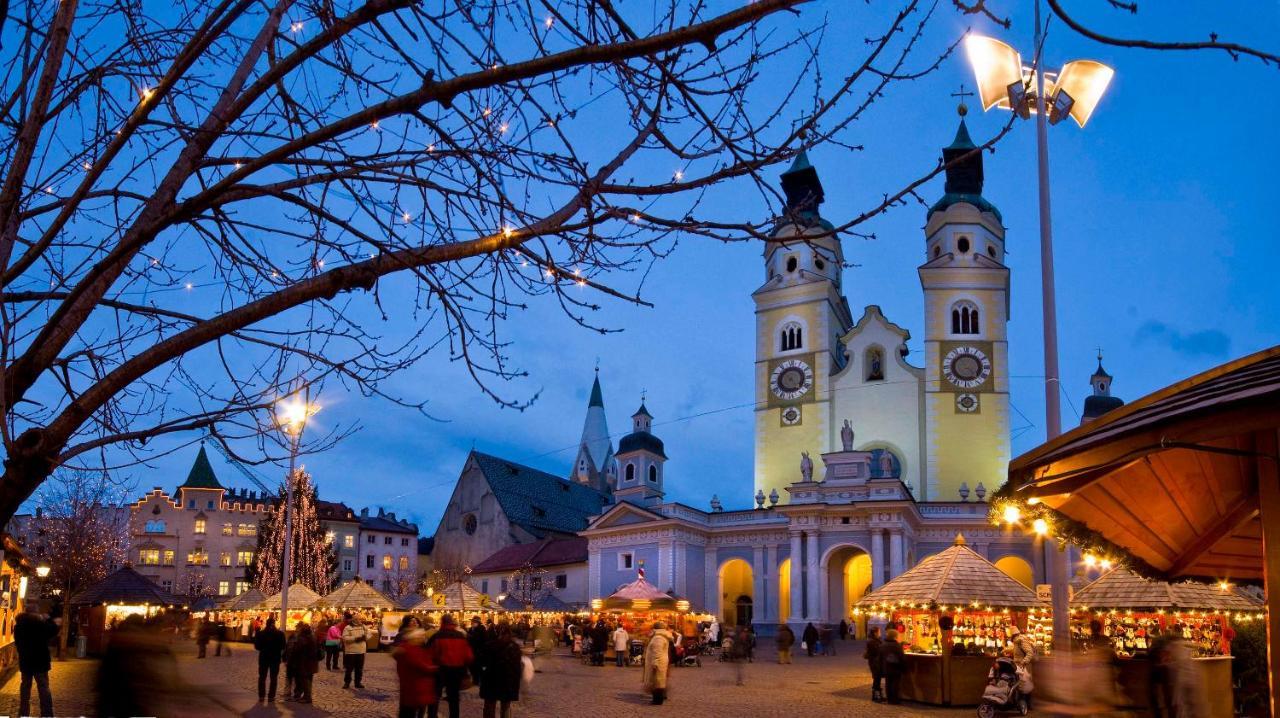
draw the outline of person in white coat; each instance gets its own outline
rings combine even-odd
[[[615,662],[617,667],[625,667],[629,650],[629,644],[630,638],[628,633],[620,621],[612,635],[612,641],[615,652]]]

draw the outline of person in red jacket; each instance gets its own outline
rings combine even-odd
[[[426,635],[422,629],[414,627],[405,632],[393,651],[392,655],[396,662],[400,688],[400,704],[398,718],[424,718],[430,708],[430,715],[434,718],[439,698],[437,693],[435,676],[437,668],[430,651],[425,647]]]
[[[474,655],[467,639],[467,635],[457,628],[456,620],[451,614],[445,614],[441,621],[441,629],[428,639],[426,646],[431,655],[433,662],[438,666],[436,692],[438,697],[442,693],[449,706],[449,718],[459,718],[460,710],[459,702],[462,681],[467,674],[469,667],[474,660]]]

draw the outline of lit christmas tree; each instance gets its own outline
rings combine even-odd
[[[292,534],[292,583],[301,583],[323,596],[335,587],[337,554],[327,538],[316,511],[316,491],[309,474],[300,469],[295,474]],[[282,584],[281,576],[284,548],[284,511],[286,490],[282,483],[276,502],[268,515],[260,522],[257,548],[248,578],[253,585],[269,597],[281,591]]]

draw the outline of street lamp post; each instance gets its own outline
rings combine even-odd
[[[1057,74],[1045,71],[1043,61],[1043,40],[1040,1],[1036,0],[1034,16],[1034,61],[1031,67],[1023,67],[1020,56],[1013,48],[995,39],[972,35],[966,38],[966,51],[974,69],[984,110],[999,107],[1013,111],[1026,120],[1033,113],[1036,124],[1044,350],[1045,374],[1046,441],[1061,435],[1060,386],[1057,340],[1056,304],[1049,187],[1047,127],[1070,116],[1082,129],[1089,119],[1114,75],[1112,68],[1095,61],[1079,60],[1066,63]],[[1069,647],[1069,569],[1064,547],[1053,548],[1052,542],[1045,541],[1047,579],[1051,587],[1055,649],[1064,650]]]
[[[277,406],[277,414],[281,428],[289,439],[290,454],[286,485],[286,495],[284,535],[284,545],[281,576],[281,586],[280,630],[287,630],[288,597],[292,567],[292,528],[296,463],[303,431],[309,417],[319,409],[304,398],[300,400],[296,396]]]

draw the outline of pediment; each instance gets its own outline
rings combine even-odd
[[[620,502],[593,521],[586,530],[594,530],[646,523],[662,520],[666,518],[658,514],[626,502]]]

